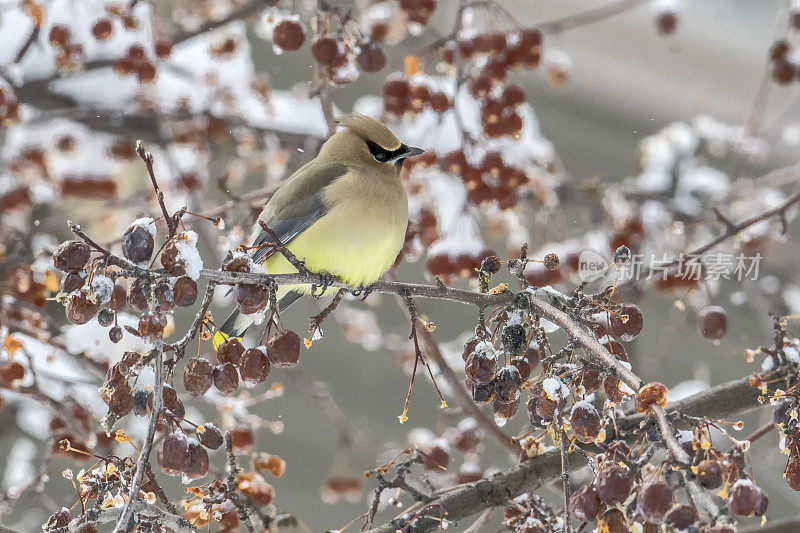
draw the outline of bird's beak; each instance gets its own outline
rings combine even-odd
[[[425,152],[426,151],[422,149],[417,147],[408,147],[406,152],[404,156],[403,155],[404,158],[413,157],[421,154]]]
[[[393,163],[399,167],[402,167],[403,163],[407,158],[416,156],[424,153],[424,150],[416,147],[407,147],[405,151],[397,156]]]

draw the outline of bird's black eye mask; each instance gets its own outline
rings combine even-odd
[[[371,154],[377,162],[382,162],[380,163],[391,161],[407,153],[408,153],[408,147],[402,143],[398,149],[390,151],[383,148],[375,142],[366,139],[366,143]],[[403,159],[397,159],[398,163]]]

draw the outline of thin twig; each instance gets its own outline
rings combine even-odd
[[[155,176],[153,166],[154,162],[152,153],[146,151],[141,140],[138,140],[136,144],[136,154],[142,159],[145,164],[160,207],[162,212],[162,215],[167,225],[170,239],[175,235],[178,222],[174,216],[170,215],[166,206],[163,192],[159,187],[157,180]]]

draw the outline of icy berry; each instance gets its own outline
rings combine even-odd
[[[252,284],[242,284],[236,284],[234,291],[239,311],[244,314],[252,314],[262,311],[266,306],[268,302],[268,292],[266,288],[260,285]]]
[[[285,51],[296,51],[302,46],[305,40],[305,31],[299,21],[286,19],[280,22],[274,27],[273,34],[273,41],[276,46]]]
[[[523,382],[527,380],[530,376],[531,370],[531,366],[528,360],[524,357],[515,357],[511,359],[510,364],[517,368],[518,371]]]
[[[112,309],[108,308],[105,308],[100,310],[98,314],[98,322],[101,326],[106,327],[110,326],[114,320],[114,313]]]
[[[189,459],[189,442],[185,434],[181,432],[175,432],[165,437],[158,449],[157,460],[162,471],[169,475],[173,476],[182,474],[186,470]]]
[[[97,312],[99,307],[89,296],[86,292],[80,291],[71,292],[66,303],[66,313],[68,320],[74,324],[84,324],[91,320]]]
[[[360,68],[366,72],[377,72],[384,68],[386,61],[386,57],[383,51],[382,45],[378,42],[367,42],[362,44],[361,45],[357,57],[357,62]]]
[[[228,395],[232,395],[238,390],[239,382],[239,376],[236,367],[231,363],[227,362],[221,364],[214,368],[213,375],[214,386],[223,394]]]
[[[139,311],[145,311],[148,307],[148,299],[143,289],[141,281],[137,278],[130,286],[128,290],[127,301],[127,305],[133,309]]]
[[[732,514],[742,516],[749,516],[755,513],[763,496],[762,492],[750,479],[739,479],[734,484],[730,491],[727,501],[728,507]]]
[[[174,238],[167,242],[162,251],[160,258],[160,262],[170,276],[181,276],[186,274],[186,264],[181,254],[177,238]]]
[[[684,530],[696,522],[698,518],[697,512],[694,506],[686,504],[674,504],[664,516],[666,522],[672,525],[679,530]]]
[[[109,331],[109,339],[114,343],[118,343],[122,338],[122,328],[119,326],[113,326]]]
[[[715,490],[722,486],[723,480],[723,471],[720,461],[713,459],[706,459],[697,464],[697,477],[700,485],[709,490]]]
[[[271,337],[267,345],[267,354],[270,361],[273,365],[280,368],[289,367],[293,367],[298,364],[301,341],[299,335],[290,330],[284,330]]]
[[[198,397],[202,396],[209,390],[212,385],[213,378],[212,376],[214,368],[212,364],[207,360],[203,358],[193,358],[188,361],[184,370],[184,385],[186,390],[193,396]]]
[[[622,305],[618,311],[610,315],[610,323],[612,333],[623,341],[628,342],[634,339],[643,330],[643,319],[640,308],[634,304],[628,303]]]
[[[90,257],[90,249],[88,245],[81,241],[74,240],[62,243],[54,254],[54,266],[59,270],[66,272],[76,272],[83,269]]]
[[[610,508],[603,513],[598,519],[598,530],[605,533],[629,533],[629,528],[624,514],[620,509],[614,508]]]
[[[595,481],[597,492],[601,500],[610,505],[619,502],[625,501],[630,493],[633,482],[633,478],[629,476],[626,469],[616,464],[613,464],[600,470]]]
[[[147,312],[141,316],[138,327],[138,332],[140,336],[146,340],[151,341],[156,340],[161,338],[167,323],[166,317],[160,312]]]
[[[495,378],[497,371],[497,362],[495,356],[486,350],[479,350],[472,353],[468,358],[465,365],[465,372],[467,376],[473,383],[480,384],[488,384]]]
[[[69,524],[71,517],[69,509],[64,506],[49,517],[47,521],[47,530],[56,529],[66,528]]]
[[[244,382],[251,384],[256,384],[264,382],[268,377],[270,370],[270,363],[264,349],[260,348],[250,348],[244,352],[239,367],[241,378]]]
[[[509,403],[518,401],[521,393],[522,378],[517,368],[511,365],[507,365],[498,372],[495,381],[495,401],[502,403]]]
[[[640,488],[637,499],[637,509],[649,522],[658,523],[662,522],[666,513],[672,507],[674,500],[673,492],[664,481],[659,480],[649,483]]]
[[[163,407],[170,412],[177,418],[182,419],[185,415],[185,407],[178,397],[177,392],[173,387],[165,384],[163,387],[162,400],[163,398]]]
[[[719,306],[708,306],[701,310],[698,314],[697,322],[700,333],[703,338],[714,341],[721,339],[725,334],[727,330],[727,319],[725,309]]]
[[[570,512],[579,520],[585,522],[590,522],[596,517],[600,509],[601,503],[596,490],[592,485],[585,485],[573,493],[570,498],[569,505]]]
[[[203,477],[207,474],[209,466],[209,460],[208,453],[205,448],[195,441],[191,439],[188,446],[188,456],[184,472],[190,479],[198,479]]]
[[[501,335],[501,342],[504,350],[511,355],[522,355],[527,346],[527,335],[524,326],[520,323],[513,323],[504,326]]]
[[[593,442],[598,435],[601,427],[601,421],[597,410],[593,405],[588,402],[580,402],[573,407],[570,417],[570,423],[573,432],[576,438],[579,442],[586,443]]]
[[[224,442],[221,431],[214,425],[210,423],[202,424],[203,431],[201,433],[198,429],[198,438],[200,443],[207,448],[214,450],[218,449]]]
[[[122,252],[127,259],[135,263],[139,263],[149,261],[152,255],[154,247],[154,239],[152,234],[144,227],[140,225],[132,225],[124,233],[122,239]]]
[[[174,304],[179,307],[189,307],[195,303],[198,293],[197,283],[192,279],[187,276],[182,276],[176,280],[173,289]]]
[[[468,384],[472,387],[473,401],[478,404],[485,404],[491,402],[495,397],[494,383],[492,382],[485,384],[474,384],[468,381]]]

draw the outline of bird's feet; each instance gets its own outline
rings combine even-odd
[[[319,298],[323,296],[332,283],[336,281],[336,277],[327,272],[321,272],[317,275],[319,275],[321,279],[321,284],[312,284],[311,289],[311,295],[315,298]]]
[[[355,297],[360,301],[363,301],[373,292],[374,284],[372,284],[365,287],[360,287],[351,291],[351,294]]]

